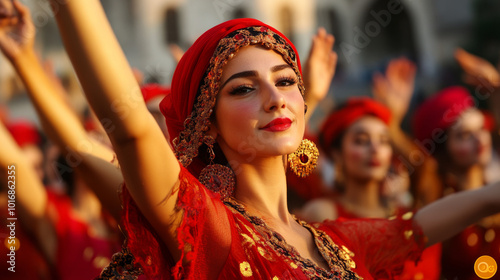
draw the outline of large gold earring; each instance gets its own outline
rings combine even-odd
[[[213,192],[220,194],[222,200],[223,200],[233,195],[234,190],[235,182],[235,177],[234,173],[231,168],[220,164],[212,164],[215,158],[215,154],[213,150],[213,145],[215,141],[213,137],[208,136],[204,139],[205,144],[208,146],[208,150],[210,159],[210,164],[203,168],[199,176],[199,180],[205,187]]]
[[[311,141],[307,139],[303,139],[300,145],[296,151],[288,156],[288,160],[291,169],[297,176],[301,177],[305,177],[311,174],[314,169],[316,168],[317,164],[317,160],[319,156],[318,150],[315,144]]]

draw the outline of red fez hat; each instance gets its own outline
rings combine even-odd
[[[18,145],[22,147],[29,145],[39,145],[41,141],[41,137],[39,133],[37,128],[31,123],[27,121],[18,121],[7,124],[7,128]]]
[[[483,114],[485,119],[484,124],[485,128],[490,131],[494,131],[493,130],[495,127],[495,121],[494,117],[491,112],[485,110],[481,110],[482,114]]]
[[[427,100],[419,106],[414,115],[413,122],[413,132],[415,137],[420,140],[428,139],[432,139],[433,133],[439,130],[444,131],[452,125],[463,112],[475,106],[474,100],[466,88],[459,86],[451,86],[440,91],[435,95]]]
[[[320,131],[320,136],[319,136],[322,149],[328,151],[333,143],[349,126],[362,117],[369,115],[376,117],[383,121],[384,123],[389,124],[391,117],[391,112],[386,106],[368,97],[357,97],[348,99],[344,105],[332,112],[323,124]]]
[[[164,97],[168,94],[170,93],[170,87],[166,87],[158,84],[153,83],[151,84],[147,84],[141,87],[141,90],[145,103],[147,103],[154,98],[159,96]]]

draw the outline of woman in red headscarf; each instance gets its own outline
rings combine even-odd
[[[103,272],[102,278],[133,277],[141,271],[150,279],[367,279],[389,277],[386,273],[401,265],[404,258],[418,258],[422,245],[440,241],[475,220],[499,209],[500,186],[493,185],[482,190],[458,195],[423,209],[412,218],[347,221],[343,220],[313,225],[297,220],[287,211],[285,157],[297,150],[305,130],[303,88],[299,61],[293,45],[277,30],[254,19],[238,19],[225,22],[206,31],[183,56],[174,74],[171,93],[161,103],[172,142],[172,150],[142,101],[136,84],[98,0],[70,1],[62,5],[52,1],[57,10],[56,17],[68,51],[91,105],[100,119],[107,117],[116,127],[109,135],[117,154],[126,182],[123,192],[124,214],[123,224],[128,240],[123,252],[115,256],[110,268]],[[449,211],[450,204],[463,203],[463,210]],[[314,160],[301,154],[298,158],[305,161]],[[297,160],[290,163],[302,166]]]
[[[307,204],[302,213],[304,218],[311,221],[322,221],[326,219],[335,219],[339,217],[372,217],[387,218],[395,214],[396,209],[381,197],[382,186],[389,171],[391,163],[392,151],[387,127],[390,120],[390,111],[381,104],[367,97],[351,98],[345,103],[341,105],[330,114],[324,122],[320,130],[319,140],[322,150],[335,164],[335,184],[334,188],[337,195],[328,199],[323,198]],[[363,201],[358,200],[363,197]]]

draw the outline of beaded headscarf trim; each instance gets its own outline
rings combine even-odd
[[[297,57],[291,45],[289,45],[285,39],[267,27],[256,26],[240,29],[228,34],[225,38],[221,39],[211,59],[198,93],[191,115],[184,122],[184,129],[173,141],[174,149],[177,157],[181,164],[185,167],[189,166],[193,159],[198,156],[198,150],[202,143],[206,143],[208,136],[205,136],[205,132],[209,129],[210,124],[210,120],[219,90],[222,73],[223,68],[239,49],[246,46],[259,44],[267,48],[278,52],[289,65],[291,65],[298,78],[298,86],[301,93],[304,97],[305,90],[300,72],[297,63]]]

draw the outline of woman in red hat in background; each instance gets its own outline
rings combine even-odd
[[[471,222],[500,209],[498,205],[500,186],[493,185],[478,191],[459,194],[425,208],[414,216],[387,220],[334,221],[313,226],[292,217],[287,209],[286,192],[286,157],[290,154],[291,166],[298,164],[297,173],[302,175],[312,167],[301,163],[313,161],[315,154],[307,142],[300,145],[305,129],[304,91],[299,60],[292,44],[277,30],[256,20],[242,19],[227,21],[205,32],[183,56],[174,74],[171,93],[161,103],[172,142],[172,150],[140,97],[137,84],[111,30],[98,0],[65,2],[64,6],[52,1],[57,10],[56,17],[68,52],[91,105],[100,119],[109,119],[116,127],[109,135],[117,154],[126,182],[123,192],[124,204],[124,229],[128,239],[123,252],[115,256],[109,268],[103,272],[102,278],[133,277],[142,271],[149,279],[324,279],[370,279],[402,265],[404,257],[418,258],[422,245],[437,242],[458,231]],[[463,209],[449,212],[449,205],[462,203]],[[109,110],[119,105],[120,110]]]
[[[378,75],[374,77],[374,95],[391,109],[394,120],[390,126],[390,134],[397,152],[410,172],[410,180],[416,210],[449,194],[459,191],[479,188],[486,183],[485,170],[490,161],[492,153],[491,136],[490,131],[493,127],[492,118],[477,109],[474,99],[464,87],[455,86],[446,88],[424,102],[417,110],[413,117],[413,132],[416,139],[411,139],[401,130],[400,125],[408,107],[413,89],[413,81],[404,78],[405,71],[397,71],[389,66],[386,76]],[[498,258],[500,241],[498,233],[499,220],[497,216],[485,219],[480,224],[470,227],[444,244],[442,258],[442,275],[449,279],[476,279],[474,264],[477,258],[485,254]],[[491,99],[497,98],[500,85],[500,76],[497,70],[488,62],[459,49],[456,54],[456,58],[466,72],[466,81],[473,84],[479,97],[485,98],[491,95]],[[493,112],[498,111],[499,103],[490,102]]]
[[[402,180],[392,182],[388,181],[393,157],[389,127],[391,120],[391,111],[382,104],[367,97],[358,97],[349,99],[333,111],[324,122],[319,133],[319,141],[323,151],[335,165],[335,177],[333,193],[329,196],[315,200],[307,204],[301,213],[304,220],[320,222],[328,219],[333,220],[340,217],[349,219],[360,218],[386,218],[403,214],[411,209],[398,203],[397,199],[393,199],[386,193],[387,184],[401,184]],[[439,279],[439,267],[440,247],[436,245],[424,251],[418,266],[409,261],[400,277],[404,279]],[[394,186],[398,188],[404,188],[404,186]],[[393,272],[397,274],[401,272]]]
[[[422,104],[415,113],[413,125],[415,136],[420,143],[425,143],[425,152],[431,155],[435,161],[433,170],[428,170],[423,175],[423,180],[432,180],[438,184],[428,185],[419,184],[421,196],[416,198],[422,203],[426,204],[453,193],[481,188],[486,182],[485,173],[486,167],[491,160],[492,152],[491,129],[493,128],[483,113],[475,107],[475,100],[464,87],[453,86],[442,90]],[[448,279],[476,279],[473,264],[481,255],[488,255],[497,260],[500,259],[500,216],[496,215],[484,219],[443,243],[442,266],[442,275]]]

